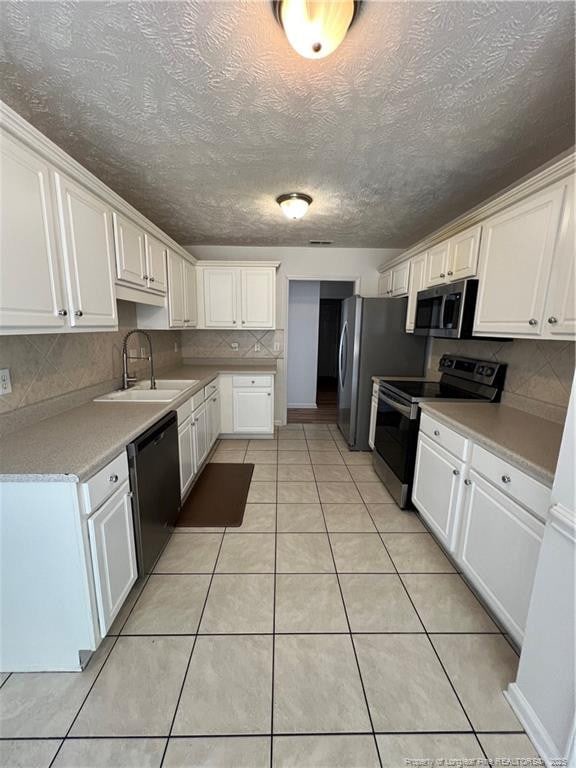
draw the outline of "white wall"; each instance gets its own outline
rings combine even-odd
[[[289,408],[299,408],[314,407],[316,403],[319,313],[320,285],[319,281],[290,281],[289,293],[288,324],[290,335],[287,351],[287,399]]]
[[[193,246],[185,246],[187,250],[199,260],[268,260],[280,262],[277,283],[277,329],[284,330],[287,317],[288,278],[300,278],[340,280],[359,280],[361,296],[377,296],[378,266],[401,253],[400,249],[309,247],[262,247],[240,246]],[[275,403],[275,419],[280,422],[286,417],[286,371],[285,360],[279,358]]]

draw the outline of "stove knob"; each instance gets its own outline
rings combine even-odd
[[[494,369],[490,367],[486,367],[484,370],[484,374],[487,376],[492,376],[494,373]]]
[[[483,375],[485,373],[485,369],[484,366],[479,366],[477,370],[477,372],[479,375]]]

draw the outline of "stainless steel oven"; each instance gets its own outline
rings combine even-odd
[[[418,292],[416,308],[414,334],[445,338],[470,338],[472,334],[478,285],[478,280],[469,279],[428,289]]]

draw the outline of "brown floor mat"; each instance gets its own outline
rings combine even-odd
[[[209,463],[205,467],[185,502],[180,515],[176,523],[176,527],[236,527],[241,525],[249,490],[254,464],[222,463]]]

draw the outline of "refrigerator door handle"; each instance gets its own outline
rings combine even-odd
[[[343,357],[345,341],[347,347],[347,328],[348,324],[345,320],[340,339],[339,350],[339,374],[340,386],[342,389],[344,385],[345,373],[345,365],[343,365]],[[346,352],[347,355],[347,349]]]

